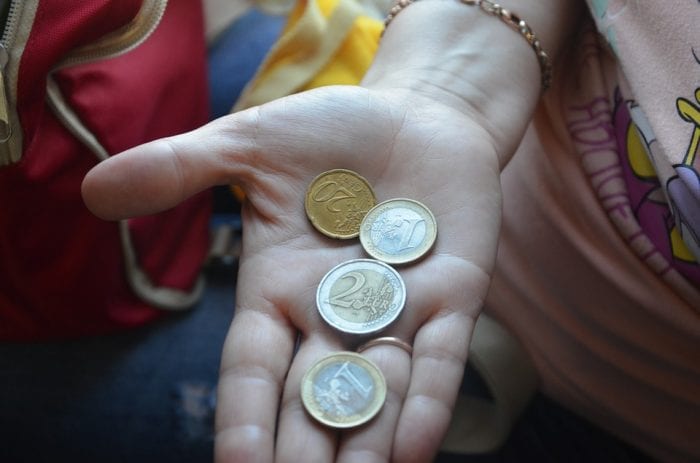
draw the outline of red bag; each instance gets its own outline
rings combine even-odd
[[[154,319],[163,309],[178,310],[194,305],[203,287],[199,271],[208,247],[209,196],[204,193],[165,213],[120,222],[105,222],[93,216],[84,205],[79,191],[84,174],[102,158],[150,140],[190,130],[206,122],[208,115],[205,51],[201,3],[187,0],[143,0],[12,0],[1,44],[9,57],[2,70],[4,94],[0,96],[0,321],[0,340],[31,340],[93,334],[139,325]]]

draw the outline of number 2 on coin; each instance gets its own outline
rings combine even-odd
[[[365,276],[359,272],[349,272],[343,276],[341,279],[351,278],[354,279],[353,285],[348,289],[336,295],[329,298],[330,303],[342,307],[347,308],[352,306],[352,302],[346,301],[342,299],[357,292],[362,289],[365,284],[366,280]]]

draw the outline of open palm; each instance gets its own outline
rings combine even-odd
[[[325,461],[352,462],[429,461],[436,452],[449,422],[463,371],[473,325],[487,291],[495,255],[500,215],[499,165],[487,132],[463,115],[429,99],[417,99],[399,91],[372,91],[361,87],[337,86],[302,93],[222,118],[190,133],[150,143],[114,157],[90,171],[83,188],[86,203],[97,215],[112,219],[155,212],[172,206],[196,192],[216,184],[236,183],[244,188],[247,198],[243,208],[243,251],[240,264],[235,315],[223,352],[217,415],[216,457],[220,462]],[[416,199],[430,208],[438,222],[438,240],[429,254],[419,262],[397,268],[406,285],[407,299],[402,315],[380,335],[396,336],[413,345],[413,354],[390,345],[373,346],[362,353],[381,368],[388,384],[387,400],[379,416],[357,429],[339,431],[319,425],[303,409],[300,394],[301,380],[308,367],[330,352],[355,349],[360,339],[337,332],[322,319],[315,306],[316,289],[324,274],[339,262],[366,256],[358,240],[332,240],[313,229],[304,212],[304,196],[309,183],[321,172],[338,168],[354,170],[369,180],[379,201],[400,197]]]

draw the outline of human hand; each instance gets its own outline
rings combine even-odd
[[[463,372],[472,329],[488,287],[495,256],[500,216],[499,162],[489,134],[462,113],[434,100],[398,90],[375,91],[360,87],[324,87],[224,117],[190,133],[146,144],[114,157],[97,166],[87,176],[82,187],[86,203],[98,216],[110,219],[152,213],[169,207],[211,185],[233,183],[243,186],[247,196],[243,209],[243,249],[240,263],[235,316],[223,350],[217,410],[216,458],[221,462],[317,461],[322,462],[429,461],[436,453],[449,422]],[[304,411],[300,396],[301,377],[313,363],[330,352],[356,349],[356,342],[325,324],[314,305],[317,286],[324,274],[339,262],[365,256],[358,240],[338,241],[323,236],[310,225],[303,209],[305,190],[316,174],[335,168],[347,168],[363,175],[371,184],[379,201],[402,196],[420,201],[430,208],[438,222],[438,239],[432,251],[419,262],[398,269],[406,284],[407,302],[401,316],[380,335],[395,336],[413,344],[413,357],[399,347],[380,345],[362,352],[384,372],[388,389],[386,403],[377,417],[360,428],[339,431],[321,426]]]

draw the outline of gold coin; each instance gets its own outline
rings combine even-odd
[[[421,258],[432,248],[437,236],[437,224],[434,216],[428,208],[418,201],[400,198],[385,201],[372,208],[366,215],[361,225],[360,234],[360,240],[363,247],[368,254],[376,259],[389,264],[402,264],[412,262]]]
[[[311,183],[306,193],[305,200],[305,208],[307,216],[314,227],[323,234],[332,238],[345,239],[353,238],[358,236],[361,222],[367,212],[377,203],[373,190],[367,180],[355,172],[345,169],[334,169],[318,175]]]
[[[371,420],[381,409],[386,397],[386,382],[381,371],[375,364],[359,354],[351,352],[337,352],[322,358],[307,371],[302,380],[301,391],[302,402],[310,415],[320,422],[328,426],[338,428],[348,428],[358,426]]]

